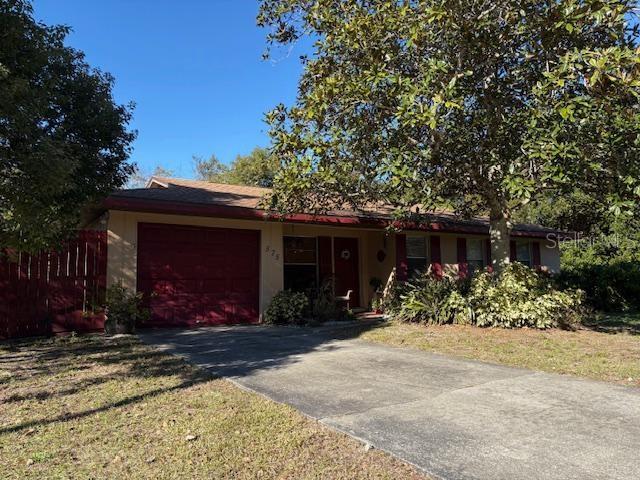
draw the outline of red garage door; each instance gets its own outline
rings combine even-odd
[[[137,278],[138,291],[145,293],[145,302],[151,307],[152,315],[149,326],[187,326],[258,321],[260,231],[196,227],[158,224],[140,223],[138,229],[138,255]]]

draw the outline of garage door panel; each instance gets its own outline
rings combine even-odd
[[[228,281],[227,283],[221,274],[220,278],[208,278],[203,281],[203,292],[225,292],[228,285]]]
[[[236,322],[257,321],[259,292],[259,231],[226,229],[140,223],[138,238],[138,288],[143,292],[152,311],[151,325],[166,326],[187,326]]]

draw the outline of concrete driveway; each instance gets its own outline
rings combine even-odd
[[[406,349],[387,347],[350,338],[346,331],[246,326],[146,332],[140,335],[144,341],[171,352],[183,355],[192,362],[276,401],[286,403],[329,426],[347,433],[414,464],[435,478],[458,479],[623,479],[640,478],[640,390],[573,378],[458,359]]]

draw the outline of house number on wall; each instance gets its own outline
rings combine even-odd
[[[269,246],[266,246],[265,252],[270,255],[270,256],[276,260],[279,260],[280,258],[280,254],[273,248]]]

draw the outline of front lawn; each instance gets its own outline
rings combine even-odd
[[[360,443],[304,417],[291,408],[241,390],[224,380],[214,379],[176,357],[160,353],[131,338],[110,338],[90,336],[0,345],[0,479],[45,478],[184,478],[424,478],[411,467],[379,451],[365,451]]]
[[[428,351],[549,372],[577,375],[627,385],[640,386],[640,316],[628,314],[624,316],[602,316],[587,329],[582,329],[574,332],[558,330],[484,328],[457,325],[427,326],[408,323],[392,322],[362,333],[359,338],[371,341],[397,346],[410,347]]]

